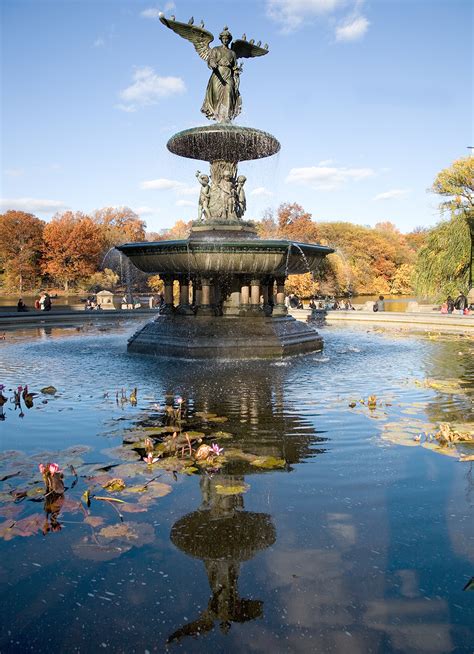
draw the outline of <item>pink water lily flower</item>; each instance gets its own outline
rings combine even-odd
[[[150,453],[148,453],[146,457],[143,458],[143,461],[149,465],[156,463],[159,460],[158,457],[153,457],[153,455],[150,451]]]
[[[178,404],[182,404],[183,402],[183,398],[179,396],[177,398],[177,402]]]
[[[223,452],[223,448],[219,447],[219,445],[215,443],[213,443],[211,447],[212,449],[212,453],[218,456]]]
[[[44,474],[46,470],[46,466],[44,466],[44,465],[40,463],[39,466],[38,466],[41,473],[42,474]]]
[[[52,475],[59,472],[60,470],[59,465],[56,463],[50,463],[49,466],[49,471],[51,475]]]

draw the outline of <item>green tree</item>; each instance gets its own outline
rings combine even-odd
[[[470,245],[469,268],[469,277],[467,285],[470,289],[473,284],[474,232],[474,157],[470,156],[461,158],[453,162],[451,166],[439,172],[431,188],[434,193],[449,198],[440,205],[442,210],[448,209],[451,213],[462,217],[466,222],[470,232],[471,241]]]
[[[417,258],[414,275],[416,291],[420,296],[434,299],[438,301],[446,299],[447,295],[457,295],[460,290],[466,292],[468,284],[468,276],[470,257],[470,233],[466,220],[460,214],[454,214],[450,220],[444,220],[428,232],[425,245],[420,250]]]

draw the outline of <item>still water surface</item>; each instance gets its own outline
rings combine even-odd
[[[474,374],[474,341],[455,337],[438,340],[326,327],[324,353],[274,362],[176,362],[126,354],[126,340],[138,323],[129,322],[119,325],[9,332],[0,345],[0,381],[10,388],[27,382],[33,391],[52,383],[58,390],[56,396],[40,396],[22,419],[9,403],[0,426],[2,470],[22,473],[0,483],[0,580],[1,652],[164,652],[294,652],[389,653],[393,652],[470,653],[474,650],[474,592],[462,590],[474,574],[474,466],[415,445],[411,437],[442,422],[473,422]],[[197,411],[214,413],[228,421],[204,426],[203,431],[224,430],[234,436],[219,443],[224,449],[284,459],[284,468],[266,470],[235,459],[222,467],[188,475],[147,466],[128,448],[135,471],[123,468],[124,443],[140,421],[159,423],[165,403],[176,405],[178,396],[183,398],[190,426]],[[80,497],[87,488],[102,481],[97,466],[122,463],[108,472],[127,481],[139,467],[142,482],[159,476],[154,496],[132,497],[133,513],[122,511],[120,504],[93,500],[89,509]],[[59,461],[65,471],[66,494],[59,513],[45,516],[43,497],[31,495],[19,502],[5,501],[11,489],[25,488],[28,473],[39,482],[38,462]],[[425,378],[458,381],[448,393],[418,384]],[[116,390],[138,388],[138,406],[115,401]],[[395,442],[393,424],[406,431],[408,447]],[[358,401],[373,394],[379,399],[375,411]],[[22,534],[11,524],[31,517]],[[78,482],[67,466],[73,463]]]

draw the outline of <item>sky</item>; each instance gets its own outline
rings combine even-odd
[[[281,142],[281,152],[271,158],[239,164],[239,173],[246,175],[247,219],[259,220],[267,208],[275,209],[281,202],[297,202],[318,221],[342,220],[372,226],[381,221],[392,221],[402,232],[439,222],[439,197],[427,191],[439,171],[470,152],[473,143],[473,3],[469,0],[231,0],[212,1],[120,0],[1,0],[1,211],[20,208],[46,220],[64,209],[88,213],[106,206],[129,206],[146,221],[149,232],[169,228],[178,220],[196,219],[199,188],[195,170],[207,171],[208,164],[175,156],[166,149],[167,139],[180,130],[209,123],[200,110],[210,72],[191,44],[158,22],[159,11],[185,22],[192,16],[217,36],[226,24],[236,39],[243,35],[269,45],[269,55],[245,60],[240,89],[244,108],[235,123],[268,131]]]

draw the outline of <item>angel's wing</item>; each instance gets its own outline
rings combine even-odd
[[[255,45],[245,40],[238,39],[232,42],[231,49],[234,51],[237,58],[248,58],[266,55],[269,49]]]
[[[191,42],[194,46],[200,57],[206,61],[208,60],[210,51],[209,44],[213,41],[214,37],[210,32],[200,27],[188,23],[184,23],[174,20],[169,20],[163,16],[159,17],[160,22],[183,38]]]

